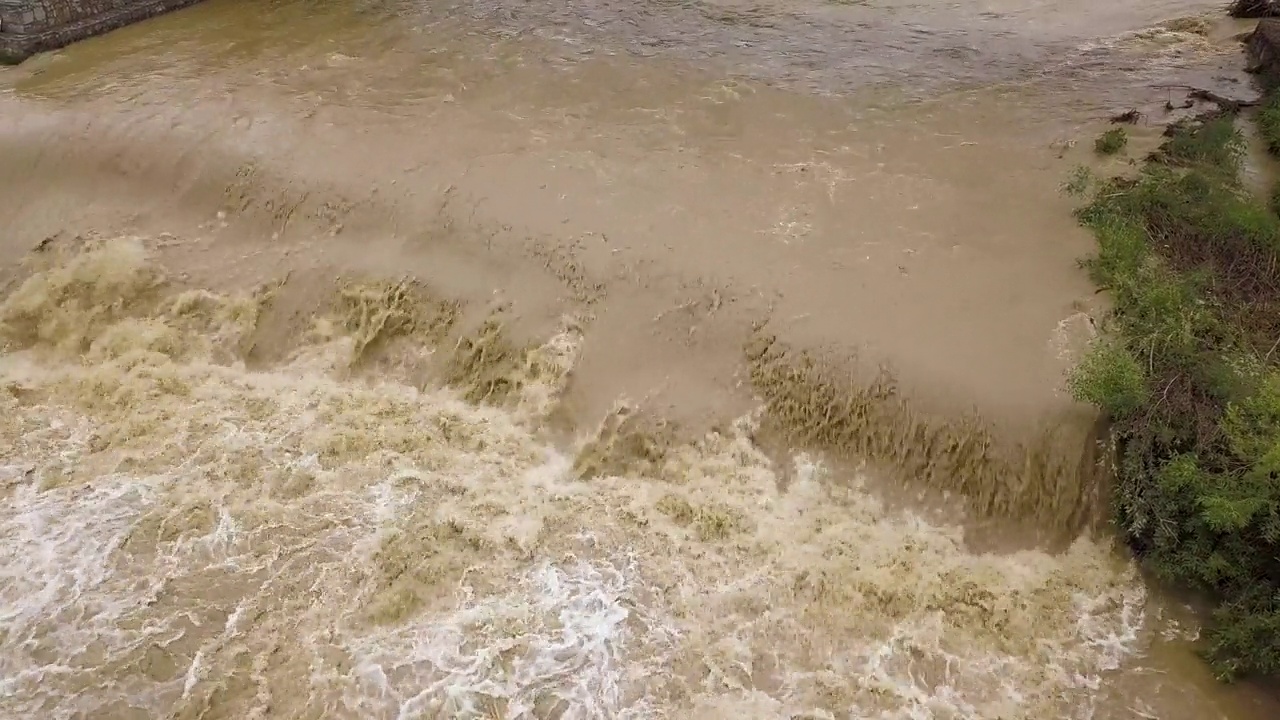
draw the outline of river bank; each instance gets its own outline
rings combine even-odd
[[[1116,302],[1106,320],[1104,337],[1073,372],[1075,396],[1095,404],[1109,416],[1117,452],[1116,522],[1140,557],[1161,578],[1209,593],[1216,605],[1203,652],[1224,680],[1250,674],[1270,678],[1280,671],[1280,617],[1273,602],[1280,585],[1273,557],[1280,532],[1272,456],[1276,444],[1274,356],[1280,284],[1274,276],[1280,239],[1273,187],[1259,191],[1242,183],[1241,172],[1249,147],[1237,121],[1255,123],[1257,143],[1273,155],[1280,148],[1279,97],[1274,94],[1274,25],[1264,20],[1249,39],[1251,62],[1268,94],[1259,101],[1218,99],[1217,107],[1170,125],[1164,142],[1142,162],[1140,173],[1104,180],[1092,188],[1086,174],[1072,188],[1090,197],[1079,213],[1083,224],[1095,231],[1100,250],[1085,263],[1092,277]],[[1098,140],[1098,153],[1124,153],[1124,129],[1116,127]],[[1250,106],[1255,108],[1247,119],[1237,117]]]
[[[0,4],[0,64],[17,64],[38,53],[52,50],[190,5],[198,0],[10,0]]]

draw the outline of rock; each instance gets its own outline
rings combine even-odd
[[[1280,16],[1280,0],[1235,0],[1229,8],[1228,13],[1231,17],[1240,18],[1264,18]]]
[[[1260,21],[1254,31],[1248,38],[1246,45],[1246,51],[1248,59],[1247,71],[1262,76],[1264,84],[1270,88],[1280,84],[1280,20],[1268,18]]]

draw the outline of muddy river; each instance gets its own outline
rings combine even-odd
[[[1108,533],[1091,413],[1069,401],[1063,375],[1088,342],[1104,302],[1075,264],[1091,247],[1060,188],[1110,113],[1136,106],[1149,115],[1134,142],[1156,137],[1170,85],[1202,82],[1244,96],[1235,26],[1203,0],[1045,2],[1041,0],[622,0],[426,2],[212,1],[0,71],[0,637],[0,716],[7,718],[882,718],[1247,720],[1280,717],[1274,691],[1216,684],[1193,653],[1199,625],[1186,602],[1147,582]]]

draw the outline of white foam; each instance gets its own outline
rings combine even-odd
[[[226,716],[254,718],[282,712],[331,718],[495,717],[636,718],[710,717],[1009,718],[1090,717],[1096,689],[1148,641],[1142,583],[1103,546],[1081,540],[1064,554],[977,555],[966,548],[961,529],[883,508],[854,477],[833,479],[814,457],[797,456],[795,478],[782,488],[770,462],[749,440],[753,417],[668,454],[660,477],[573,477],[571,460],[537,438],[536,428],[582,340],[569,331],[526,369],[541,384],[517,413],[466,405],[453,393],[350,378],[340,361],[351,353],[341,340],[310,348],[290,365],[261,373],[210,362],[214,340],[193,343],[193,350],[154,351],[157,326],[173,321],[162,307],[149,321],[93,326],[63,307],[58,316],[77,337],[111,333],[113,351],[84,365],[77,355],[8,353],[0,364],[0,386],[17,382],[31,391],[25,404],[0,396],[0,512],[0,716],[65,718],[119,714],[126,705],[151,716],[180,716],[214,708]],[[39,297],[28,293],[24,311],[38,314]]]
[[[542,562],[514,582],[508,593],[477,598],[466,588],[467,600],[457,610],[445,616],[350,639],[350,646],[357,659],[355,673],[361,680],[344,701],[349,710],[365,717],[411,718],[428,709],[451,716],[482,715],[494,707],[503,707],[503,718],[543,717],[549,708],[559,707],[565,719],[643,717],[647,710],[644,698],[633,694],[641,666],[629,663],[630,646],[638,642],[650,654],[655,643],[670,643],[671,632],[636,610],[633,594],[634,562],[570,561],[562,565]]]

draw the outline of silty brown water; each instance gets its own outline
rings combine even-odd
[[[212,2],[4,71],[0,155],[7,208],[4,386],[3,713],[57,717],[1274,717],[1266,693],[1215,686],[1189,651],[1193,617],[1144,583],[1106,539],[1077,538],[1103,502],[1088,467],[1089,416],[1063,396],[1062,373],[1090,335],[1097,299],[1073,262],[1090,248],[1058,190],[1103,108],[1164,100],[1149,84],[1210,76],[1236,63],[1226,23],[1158,23],[1204,8],[1194,3],[1075,6],[655,2],[405,4]],[[897,384],[875,384],[881,362]]]

